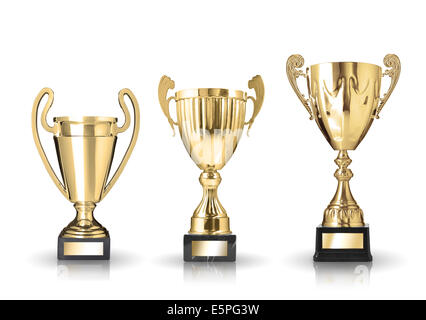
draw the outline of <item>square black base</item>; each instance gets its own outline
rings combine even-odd
[[[316,230],[316,251],[313,259],[317,262],[367,262],[372,261],[372,256],[370,250],[369,226],[367,225],[360,227],[324,227],[320,225]],[[352,249],[350,245],[339,244],[339,241],[335,241],[332,245],[322,242],[327,237],[334,237],[337,235],[341,239],[346,236],[347,237],[354,237],[353,239],[362,240],[362,246],[359,245],[359,241],[354,241],[358,243]]]
[[[232,262],[236,260],[236,235],[229,234],[227,235],[198,235],[186,234],[184,237],[184,261],[189,262],[216,262],[227,261]]]
[[[66,238],[58,237],[58,260],[110,260],[110,238],[86,239],[82,239]]]

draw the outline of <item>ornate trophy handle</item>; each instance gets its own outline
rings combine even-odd
[[[391,68],[391,69],[386,69],[382,76],[388,75],[391,79],[391,83],[388,91],[384,94],[383,98],[380,98],[380,102],[376,113],[376,119],[379,119],[379,114],[393,91],[398,81],[400,75],[401,69],[401,64],[399,59],[397,55],[393,54],[387,54],[384,58],[383,62],[386,67]]]
[[[254,89],[256,94],[256,99],[252,96],[247,97],[247,100],[252,100],[254,106],[253,110],[253,114],[250,120],[244,124],[248,126],[247,135],[249,135],[249,132],[254,121],[261,109],[263,103],[264,97],[264,84],[262,79],[260,75],[256,75],[248,82],[248,86],[250,89]]]
[[[101,200],[107,195],[118,179],[127,163],[130,156],[135,146],[138,136],[140,125],[140,114],[139,105],[136,98],[130,89],[121,89],[118,96],[119,104],[125,115],[125,122],[122,127],[117,128],[117,133],[121,133],[125,131],[129,128],[130,124],[130,114],[124,100],[125,94],[131,100],[133,108],[134,114],[134,123],[132,135],[130,143],[121,162],[118,167],[111,179],[107,184],[103,191],[101,196]]]
[[[297,96],[304,106],[308,112],[310,116],[310,120],[314,119],[313,118],[313,114],[311,109],[309,105],[309,101],[305,97],[300,91],[297,85],[297,78],[301,76],[305,78],[308,76],[301,70],[296,69],[303,67],[304,63],[304,58],[298,54],[294,54],[289,57],[286,64],[286,71],[288,79],[291,85]]]
[[[170,115],[169,109],[169,105],[171,100],[176,100],[174,96],[167,98],[167,93],[169,89],[174,89],[175,87],[175,82],[169,77],[165,75],[161,78],[158,89],[158,96],[161,107],[164,114],[167,118],[170,125],[173,131],[173,136],[175,136],[175,130],[174,125],[178,126],[178,123],[173,120]]]
[[[58,177],[55,173],[50,163],[42,146],[38,131],[38,120],[37,122],[38,109],[41,101],[46,94],[48,95],[48,100],[42,112],[41,117],[41,123],[44,129],[49,132],[55,134],[57,133],[57,126],[55,123],[52,127],[47,124],[46,118],[47,114],[53,103],[54,97],[53,91],[49,88],[43,88],[39,93],[36,98],[33,105],[32,116],[32,127],[33,137],[38,151],[45,167],[54,183],[65,197],[68,199],[68,192],[64,184],[60,181]]]

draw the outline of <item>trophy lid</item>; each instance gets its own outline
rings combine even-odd
[[[329,64],[330,65],[336,66],[337,65],[361,65],[375,67],[380,69],[381,71],[381,66],[375,64],[363,62],[347,61],[338,61],[334,62],[326,62],[314,64],[309,67],[311,68]]]
[[[54,117],[54,121],[58,128],[57,136],[64,136],[68,137],[75,136],[93,137],[108,136],[116,136],[117,123],[118,119],[114,117],[85,116],[79,117],[74,117],[62,116],[60,117]]]
[[[230,98],[234,98],[243,100],[247,100],[247,95],[244,91],[238,90],[232,90],[220,88],[196,88],[192,89],[187,89],[181,90],[176,92],[176,99],[194,98],[205,97]]]
[[[62,116],[58,117],[54,117],[53,120],[55,122],[71,122],[85,124],[92,124],[100,122],[108,122],[115,123],[119,120],[117,118],[113,117],[92,116],[71,117],[67,116]]]

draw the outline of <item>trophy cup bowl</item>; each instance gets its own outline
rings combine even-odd
[[[159,85],[158,94],[161,107],[173,130],[175,125],[179,128],[179,132],[184,145],[191,158],[202,171],[199,179],[203,189],[203,197],[191,219],[191,227],[188,234],[184,236],[184,261],[236,261],[236,237],[230,230],[229,218],[217,195],[217,189],[221,181],[221,177],[218,170],[222,169],[232,156],[242,135],[245,124],[251,127],[262,106],[264,93],[264,85],[260,76],[255,76],[249,83],[249,88],[255,90],[256,98],[249,96],[244,91],[213,88],[188,89],[177,91],[174,96],[167,98],[168,89],[174,89],[174,81],[163,75]],[[245,121],[246,111],[246,102],[251,99],[254,105],[252,118],[247,122]],[[172,119],[169,112],[169,102],[175,99],[177,122]]]
[[[32,117],[32,124],[34,141],[44,164],[53,181],[61,192],[74,206],[77,212],[76,218],[60,233],[58,240],[58,259],[65,260],[107,260],[110,256],[110,239],[108,231],[94,218],[93,214],[96,204],[106,196],[121,174],[133,150],[137,139],[139,128],[139,107],[137,101],[130,89],[122,89],[119,94],[119,103],[125,115],[125,124],[121,127],[117,127],[117,118],[109,117],[53,117],[53,126],[49,126],[46,119],[47,114],[53,102],[54,95],[52,89],[46,88],[41,90],[34,102]],[[134,127],[130,144],[118,168],[108,183],[108,178],[113,160],[118,134],[127,130],[130,125],[130,114],[123,99],[126,94],[132,102],[134,113]],[[59,180],[48,160],[41,143],[38,131],[38,121],[37,116],[40,103],[45,95],[48,95],[48,99],[41,115],[41,123],[43,128],[53,135],[60,170],[63,183]]]
[[[326,139],[334,150],[338,150],[338,156],[335,161],[339,168],[335,171],[335,176],[338,181],[337,191],[325,211],[322,224],[317,228],[315,261],[371,261],[369,237],[369,227],[364,222],[363,212],[353,197],[349,185],[349,181],[353,175],[352,171],[346,167],[352,162],[348,155],[348,150],[355,150],[367,133],[375,118],[379,119],[379,114],[396,86],[400,73],[400,61],[396,55],[389,54],[384,57],[384,65],[390,68],[383,73],[380,66],[368,63],[352,62],[338,62],[324,63],[312,65],[306,69],[306,73],[299,69],[303,67],[304,61],[303,57],[299,55],[293,55],[288,58],[286,68],[288,79],[296,94],[310,115],[310,119],[314,119]],[[381,78],[386,75],[391,77],[390,89],[380,98]],[[297,81],[299,77],[307,78],[308,98],[303,95],[298,88]]]

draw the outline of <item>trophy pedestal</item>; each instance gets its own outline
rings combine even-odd
[[[102,238],[90,238],[86,239],[72,238],[68,238],[58,237],[58,260],[110,260],[110,237]]]
[[[314,261],[319,262],[367,262],[372,261],[372,256],[370,252],[369,225],[361,227],[325,227],[321,225],[317,227],[316,236],[316,251],[314,257]]]
[[[234,262],[236,259],[236,235],[229,234],[225,235],[204,235],[186,234],[184,237],[184,261],[189,262],[199,261],[202,262],[211,262],[213,261],[218,262],[225,261]]]

